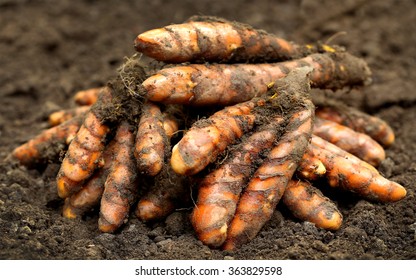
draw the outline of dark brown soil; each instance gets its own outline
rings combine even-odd
[[[215,0],[193,1],[102,1],[0,0],[0,12],[0,156],[3,160],[11,150],[45,128],[47,115],[56,109],[74,106],[71,97],[75,91],[105,84],[125,57],[134,54],[133,41],[136,35],[148,29],[182,21],[195,14],[218,16],[247,23],[300,43],[325,41],[342,31],[347,33],[332,38],[332,42],[346,46],[350,52],[367,60],[373,72],[373,85],[339,96],[346,102],[385,119],[395,129],[397,140],[393,147],[387,150],[387,158],[379,169],[385,176],[405,186],[408,191],[407,197],[400,202],[389,204],[367,202],[349,193],[325,192],[338,203],[346,221],[338,232],[328,232],[293,218],[284,207],[279,206],[272,219],[252,242],[233,253],[211,250],[196,239],[188,219],[189,209],[178,210],[163,222],[145,225],[133,217],[118,234],[102,234],[97,229],[97,214],[93,213],[82,220],[67,220],[60,216],[62,202],[57,196],[54,180],[59,164],[52,163],[42,170],[32,170],[0,161],[0,259],[295,259],[416,259],[416,91],[416,32],[416,1],[387,0],[381,1],[315,1],[311,0],[297,1],[231,1]]]

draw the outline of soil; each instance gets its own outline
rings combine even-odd
[[[389,204],[369,202],[349,193],[323,189],[325,193],[336,201],[344,217],[344,224],[340,230],[333,232],[318,229],[312,224],[297,220],[283,207],[279,205],[273,217],[254,240],[233,253],[210,249],[197,240],[188,219],[190,209],[178,209],[164,221],[145,225],[133,217],[117,234],[101,234],[97,228],[98,215],[95,211],[82,219],[70,220],[61,217],[62,200],[58,198],[54,181],[59,165],[56,161],[41,169],[30,169],[1,160],[0,168],[0,259],[416,259],[416,91],[416,32],[416,2],[395,0],[371,1],[354,0],[344,1],[270,1],[266,0],[248,1],[205,0],[201,1],[104,1],[0,0],[0,97],[0,156],[3,160],[13,149],[46,128],[48,114],[58,109],[73,107],[72,95],[78,90],[104,85],[115,73],[125,57],[134,54],[133,41],[136,35],[149,29],[183,21],[193,15],[212,15],[247,23],[299,43],[326,41],[344,46],[352,53],[365,59],[373,71],[373,83],[369,86],[343,94],[335,93],[341,100],[386,120],[396,131],[396,142],[387,152],[387,158],[379,168],[384,176],[405,186],[408,192],[407,197],[400,202]]]

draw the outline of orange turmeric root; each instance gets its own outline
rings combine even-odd
[[[248,25],[213,17],[192,17],[186,23],[170,25],[162,28],[147,31],[137,36],[135,43],[136,50],[157,60],[172,63],[176,63],[196,61],[229,62],[242,62],[263,60],[264,61],[279,61],[304,56],[312,50],[285,40],[261,30],[257,30]]]
[[[147,222],[150,221],[163,219],[173,212],[179,202],[183,200],[183,197],[188,189],[186,188],[189,184],[185,182],[185,177],[179,175],[172,171],[169,165],[163,163],[163,167],[160,173],[158,173],[154,179],[154,183],[145,195],[140,198],[136,208],[136,216],[143,221]],[[168,139],[171,139],[178,129],[179,125],[178,120],[167,109],[163,114],[163,123],[162,125],[165,133]],[[170,150],[170,142],[164,149]]]
[[[86,90],[79,91],[74,95],[74,100],[79,106],[79,107],[68,109],[62,110],[52,113],[49,117],[48,121],[51,126],[55,126],[68,120],[76,116],[81,116],[85,114],[90,108],[93,104],[97,102],[100,94],[105,91],[105,87],[101,87],[99,88],[93,88]]]
[[[385,147],[389,147],[394,143],[395,137],[393,130],[386,122],[377,117],[369,115],[356,109],[337,102],[331,101],[330,103],[317,106],[316,115],[318,117],[338,123],[348,127],[358,132],[366,134],[378,142]]]
[[[245,133],[252,129],[255,120],[255,116],[252,112],[254,108],[265,105],[266,101],[260,97],[246,102],[231,106],[217,112],[207,119],[203,119],[195,122],[191,128],[176,145],[172,148],[171,164],[172,168],[176,173],[184,175],[192,175],[197,173],[206,167],[210,163],[214,161],[219,154],[225,150],[228,145],[233,143]]]
[[[272,148],[278,136],[279,127],[283,125],[284,119],[277,115],[271,122],[260,127],[252,134],[246,138],[238,145],[233,147],[232,153],[220,167],[209,174],[199,183],[198,190],[198,199],[195,207],[192,213],[191,220],[194,228],[198,237],[203,243],[213,247],[218,247],[222,245],[226,237],[226,230],[235,213],[240,194],[253,172],[253,165],[261,160],[260,156]]]
[[[113,139],[106,147],[103,153],[104,164],[102,168],[98,169],[93,175],[78,192],[65,199],[63,210],[63,216],[67,218],[75,218],[80,216],[87,211],[98,205],[99,205],[104,189],[104,185],[111,167],[114,153],[115,153],[115,146],[116,141]]]
[[[95,170],[102,162],[101,158],[104,148],[104,141],[106,136],[109,131],[109,127],[101,121],[98,111],[101,105],[105,104],[111,100],[111,94],[109,89],[104,94],[100,95],[102,102],[97,102],[86,115],[83,123],[76,136],[70,144],[67,152],[57,176],[57,184],[58,194],[61,198],[65,198],[79,191],[86,180],[93,174]]]
[[[374,147],[362,149],[361,141],[368,147],[368,141],[359,136],[357,142],[345,144],[342,136],[326,129],[327,118],[369,135],[386,147],[395,140],[391,129],[376,119],[350,111],[333,116],[324,112],[331,106],[322,107],[322,120],[317,120],[316,133],[337,144],[340,148],[312,134],[314,107],[303,90],[309,86],[333,89],[367,83],[370,79],[370,72],[365,62],[328,45],[300,46],[248,26],[215,18],[196,17],[181,25],[174,25],[140,34],[135,41],[137,50],[164,62],[227,62],[268,62],[295,58],[296,60],[270,64],[185,64],[175,67],[168,66],[144,81],[147,74],[140,63],[130,61],[123,66],[117,78],[108,84],[115,89],[113,101],[109,88],[98,88],[80,92],[75,97],[77,103],[91,107],[85,114],[84,124],[68,128],[62,124],[15,151],[15,157],[28,164],[43,156],[44,145],[71,141],[57,178],[59,197],[66,198],[63,215],[72,219],[97,203],[101,196],[100,231],[113,233],[126,221],[131,206],[136,198],[137,162],[141,171],[152,176],[155,183],[137,205],[136,215],[145,221],[163,217],[175,209],[175,200],[184,196],[187,187],[186,178],[199,172],[216,159],[230,145],[243,139],[241,143],[231,148],[221,167],[202,179],[197,206],[192,215],[192,222],[203,242],[211,246],[231,250],[252,239],[270,217],[277,203],[285,192],[284,201],[297,217],[311,221],[324,228],[337,229],[342,220],[341,215],[317,192],[304,182],[290,181],[295,171],[306,180],[313,180],[325,174],[331,186],[345,188],[371,199],[382,201],[396,201],[406,196],[406,190],[401,186],[382,177],[375,168],[365,161],[377,165],[385,155]],[[151,102],[170,104],[230,106],[208,118],[198,121],[173,149],[170,161],[172,170],[167,166],[164,158],[169,156],[169,139],[179,128]],[[135,142],[134,129],[128,122],[118,122],[129,114],[131,122],[144,110]],[[269,101],[278,99],[283,103],[268,109],[271,115],[259,113]],[[116,134],[110,145],[105,144],[113,121],[118,123]],[[51,117],[54,126],[70,117],[61,114]],[[271,97],[266,95],[273,81],[279,90]],[[360,149],[356,153],[363,161],[343,150],[353,151],[356,147]],[[312,71],[306,79],[305,66]],[[152,149],[156,151],[158,159],[154,160]],[[285,91],[295,91],[293,96]],[[255,133],[243,135],[254,129]],[[376,150],[374,157],[370,149]],[[183,188],[175,187],[178,182]],[[336,131],[346,132],[338,127]],[[142,101],[147,102],[142,109]],[[137,161],[134,154],[135,143]]]
[[[73,219],[82,216],[86,212],[99,204],[104,188],[105,176],[101,169],[95,174],[94,174],[78,192],[65,199],[65,202],[63,207],[62,214],[65,218]]]
[[[366,134],[357,132],[345,126],[332,121],[327,120],[317,117],[315,120],[313,133],[318,136],[334,144],[344,150],[355,155],[361,159],[369,163],[374,166],[378,166],[385,158],[385,152],[382,146]]]
[[[378,170],[372,165],[360,159],[354,155],[325,140],[320,137],[316,135],[313,135],[312,138],[311,142],[315,145],[323,149],[325,149],[329,151],[335,156],[339,156],[348,159],[351,163],[359,165],[378,173]],[[315,149],[309,148],[310,153],[314,154]]]
[[[163,219],[173,212],[180,202],[183,202],[189,192],[190,185],[187,181],[187,177],[176,174],[167,165],[154,179],[154,183],[143,197],[140,198],[135,213],[138,218],[143,221],[146,222]]]
[[[202,64],[193,64],[162,69],[156,74],[146,79],[142,84],[145,90],[144,97],[152,101],[168,104],[187,104],[196,106],[215,105],[228,105],[240,103],[251,99],[256,96],[260,96],[266,93],[268,89],[267,85],[274,81],[284,77],[293,69],[310,65],[314,69],[310,76],[314,87],[338,89],[344,86],[368,83],[370,72],[364,61],[345,53],[324,53],[322,54],[313,54],[301,59],[273,64],[214,64],[210,65]]]
[[[225,242],[225,249],[231,249],[244,243],[246,238],[262,227],[262,220],[268,220],[273,208],[281,197],[278,186],[280,182],[285,187],[288,181],[292,176],[306,148],[311,134],[314,109],[312,102],[306,96],[310,89],[307,74],[312,69],[308,68],[302,68],[290,73],[287,78],[277,81],[271,89],[272,96],[266,102],[273,101],[272,105],[276,114],[285,108],[293,112],[284,127],[285,132],[279,141],[278,146],[272,148],[265,161],[260,158],[260,154],[266,153],[270,148],[274,146],[278,131],[283,131],[278,126],[282,124],[282,120],[277,114],[275,123],[273,118],[264,126],[243,141],[219,169],[209,174],[201,183],[197,204],[192,215],[192,223],[201,241],[212,247],[219,247]],[[253,162],[263,162],[255,173],[238,201],[242,187],[252,173],[251,167]],[[259,213],[250,213],[246,212],[251,202]],[[255,226],[247,225],[254,221]],[[268,108],[266,104],[263,108]],[[258,229],[254,228],[260,225]],[[262,195],[267,197],[261,198]]]
[[[105,87],[100,87],[96,88],[93,88],[85,90],[79,91],[75,94],[74,99],[75,102],[79,105],[89,106],[92,105],[97,102],[98,99],[100,94],[104,91],[105,91]]]
[[[83,120],[79,117],[67,121],[57,126],[45,130],[35,137],[24,144],[14,149],[11,156],[19,161],[21,164],[32,167],[39,163],[45,162],[49,159],[55,158],[65,147],[69,143],[80,128],[82,121]],[[57,148],[52,149],[53,145]]]
[[[314,108],[312,103],[305,100],[304,103],[305,108],[293,114],[286,128],[285,134],[281,138],[277,146],[272,149],[267,158],[257,170],[248,184],[240,198],[235,215],[227,231],[227,237],[223,247],[226,250],[233,250],[238,247],[254,238],[263,226],[270,218],[276,206],[283,194],[289,181],[292,177],[307,147],[312,131]]]
[[[340,148],[326,141],[326,145],[319,144],[318,137],[314,136],[313,135],[312,140],[311,148],[315,156],[324,164],[327,171],[326,177],[330,186],[337,187],[354,192],[367,199],[383,202],[392,202],[397,201],[405,197],[406,191],[404,187],[381,176],[376,169],[370,165],[356,158],[352,155],[340,149]],[[339,153],[333,153],[337,150],[341,150]],[[340,154],[344,154],[346,156],[340,156]]]
[[[297,176],[306,180],[316,180],[321,177],[326,173],[326,169],[322,162],[314,156],[311,150],[308,146],[300,162],[296,172]]]
[[[308,221],[315,224],[317,227],[329,230],[335,230],[339,229],[342,223],[342,215],[337,208],[335,204],[326,197],[318,190],[308,183],[303,181],[299,181],[291,180],[288,185],[283,195],[282,200],[284,203],[294,216],[304,221]]]
[[[99,229],[103,232],[113,232],[119,228],[125,221],[129,213],[130,207],[136,198],[137,190],[137,169],[133,153],[134,143],[134,136],[132,127],[126,122],[122,122],[117,129],[114,139],[116,141],[114,149],[114,153],[110,170],[104,186],[104,190],[101,201],[99,224]]]
[[[90,108],[90,106],[81,106],[74,108],[57,111],[49,115],[48,121],[50,126],[54,126],[58,125],[75,117],[79,116],[83,117],[83,116]]]
[[[142,108],[142,113],[138,127],[135,146],[134,154],[136,158],[139,172],[150,176],[154,176],[160,172],[165,162],[165,155],[168,154],[169,140],[166,134],[166,132],[163,126],[163,116],[158,105],[150,102],[145,102]]]

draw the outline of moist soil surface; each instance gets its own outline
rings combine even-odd
[[[0,158],[0,259],[416,259],[416,253],[416,67],[416,35],[415,31],[416,5],[414,1],[387,0],[381,1],[352,0],[348,1],[226,1],[214,0],[192,1],[92,1],[54,1],[0,0],[0,7]],[[59,109],[74,107],[72,96],[76,91],[104,85],[115,73],[126,57],[134,54],[133,43],[136,35],[150,29],[184,21],[192,15],[212,15],[243,22],[299,43],[326,41],[344,46],[353,54],[366,59],[373,72],[373,83],[361,89],[334,95],[349,104],[384,119],[392,126],[396,134],[396,143],[386,151],[387,157],[378,169],[384,176],[405,186],[408,192],[406,198],[396,203],[387,204],[367,201],[347,192],[323,189],[337,203],[344,217],[344,222],[340,230],[334,232],[318,229],[312,224],[297,220],[279,204],[272,218],[253,241],[232,253],[210,249],[197,240],[189,221],[190,209],[178,209],[164,221],[145,224],[132,216],[117,234],[99,233],[97,226],[98,215],[96,210],[81,219],[69,220],[60,216],[63,203],[56,193],[55,178],[59,165],[58,160],[38,169],[30,169],[4,160],[11,151],[47,127],[47,118],[50,113]]]

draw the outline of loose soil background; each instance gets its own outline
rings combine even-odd
[[[244,22],[300,43],[323,41],[340,31],[346,31],[346,35],[336,37],[333,42],[345,46],[354,54],[366,59],[373,69],[373,85],[341,97],[347,102],[389,121],[396,132],[397,140],[394,146],[387,150],[387,159],[379,169],[385,176],[405,186],[409,192],[405,200],[392,204],[370,203],[350,194],[334,192],[328,194],[336,200],[344,216],[345,221],[340,231],[332,232],[317,229],[312,225],[295,219],[280,205],[273,218],[253,241],[234,253],[226,253],[203,246],[195,237],[188,220],[189,210],[178,210],[165,221],[146,225],[132,217],[118,234],[102,234],[97,229],[97,214],[93,213],[82,220],[65,220],[60,215],[62,204],[55,191],[54,178],[59,164],[51,163],[43,170],[28,170],[23,167],[0,161],[0,259],[302,259],[416,259],[416,205],[415,201],[416,179],[416,35],[416,1],[387,0],[379,1],[287,1],[226,1],[220,0],[182,1],[52,1],[0,0],[0,156],[3,160],[11,150],[45,128],[47,115],[56,109],[74,106],[70,97],[78,90],[103,85],[114,73],[125,57],[134,53],[132,42],[136,35],[146,30],[182,21],[194,14],[213,15]]]

